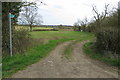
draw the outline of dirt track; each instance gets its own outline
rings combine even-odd
[[[105,64],[98,61],[93,60],[88,57],[86,57],[82,50],[82,47],[85,42],[75,44],[74,47],[74,49],[72,53],[72,58],[70,60],[66,59],[62,53],[63,53],[65,46],[67,46],[72,43],[72,41],[70,42],[66,42],[59,45],[51,52],[49,56],[42,60],[34,64],[33,64],[26,69],[18,72],[11,77],[14,78],[118,78],[118,74],[117,69],[114,68],[106,65]]]

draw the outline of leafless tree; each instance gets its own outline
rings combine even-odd
[[[79,20],[78,18],[77,22],[74,23],[75,28],[79,29],[77,30],[80,31],[82,30],[85,31],[86,26],[88,22],[87,18],[86,17],[82,20]]]
[[[105,4],[105,7],[103,8],[105,8],[103,12],[101,13],[99,13],[95,5],[92,6],[93,11],[95,14],[94,13],[94,18],[97,23],[97,25],[100,29],[101,25],[102,22],[108,14],[108,8],[109,4]]]
[[[43,21],[42,22],[42,17],[38,12],[38,6],[37,8],[36,3],[30,3],[26,2],[25,4],[27,4],[23,7],[22,7],[21,11],[22,10],[20,17],[19,18],[20,25],[21,24],[29,25],[30,27],[30,31],[32,31],[33,24],[34,25],[40,25]]]
[[[88,22],[87,18],[85,17],[80,23],[81,26],[83,31],[87,30],[86,29],[86,26]]]
[[[73,24],[74,26],[74,31],[80,31],[81,29],[81,27],[79,21],[81,20],[76,20],[78,21]]]

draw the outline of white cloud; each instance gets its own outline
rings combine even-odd
[[[92,10],[92,5],[95,4],[100,12],[103,11],[103,10],[105,3],[108,4],[110,4],[113,8],[113,6],[117,6],[117,2],[120,0],[44,0],[43,2],[48,5],[45,5],[39,6],[40,10],[39,11],[42,16],[43,16],[44,24],[65,24],[72,25],[79,17],[79,19],[83,19],[85,17],[89,18],[90,19],[91,19],[93,15]]]

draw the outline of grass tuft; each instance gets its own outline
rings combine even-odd
[[[65,48],[63,55],[68,59],[70,59],[72,57],[73,47],[74,49],[74,44],[78,43],[76,42],[78,41],[74,41],[67,46]]]

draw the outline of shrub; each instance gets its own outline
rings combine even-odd
[[[25,30],[26,29],[22,29],[20,30],[14,30],[12,36],[13,52],[13,54],[17,53],[21,53],[25,51],[28,47],[30,44],[31,39],[30,36],[29,31]],[[9,53],[9,47],[7,51],[4,51],[3,49],[3,56],[6,55],[10,54]]]
[[[16,53],[21,53],[25,51],[28,47],[29,45],[30,47],[30,42],[31,40],[30,35],[28,30],[22,29],[18,31],[16,31],[14,32],[13,37],[13,52]]]
[[[116,28],[112,28],[114,27],[110,28],[103,28],[96,33],[96,41],[95,46],[97,50],[101,52],[108,51],[112,52],[113,53],[120,54],[118,53],[119,51],[118,52],[119,48],[119,44],[120,46],[119,42],[119,38],[120,38],[118,29]]]

